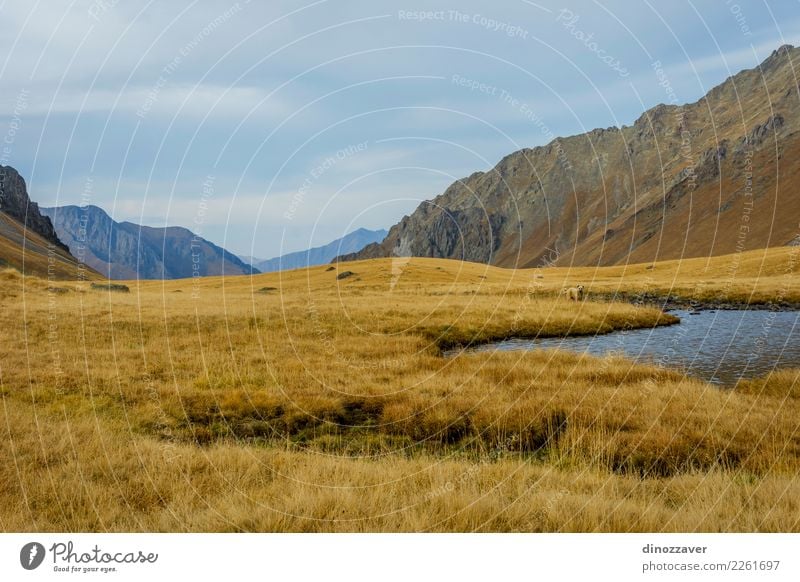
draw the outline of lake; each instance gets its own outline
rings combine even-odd
[[[657,328],[615,332],[609,334],[579,337],[531,339],[511,339],[469,348],[466,352],[473,352],[548,349],[559,349],[601,356],[610,352],[623,353],[635,362],[655,364],[684,370],[687,374],[718,385],[734,385],[739,379],[761,376],[776,368],[800,367],[800,311],[725,310],[699,312],[677,311],[672,312],[681,318],[681,324]]]

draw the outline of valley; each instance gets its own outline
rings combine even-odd
[[[130,294],[93,289],[88,282],[63,281],[56,292],[48,281],[7,270],[0,275],[2,345],[0,447],[7,462],[0,470],[0,523],[5,530],[152,531],[797,531],[800,457],[798,369],[785,369],[723,389],[668,368],[637,364],[617,354],[598,357],[566,351],[489,352],[442,357],[445,349],[516,337],[564,337],[674,324],[676,319],[653,304],[609,301],[610,292],[672,294],[758,303],[800,301],[799,248],[788,247],[713,258],[620,266],[515,270],[443,259],[380,259],[251,276],[127,282]],[[587,300],[575,304],[560,296],[561,288],[581,283]]]

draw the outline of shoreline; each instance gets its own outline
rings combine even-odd
[[[648,305],[658,307],[666,313],[678,310],[684,310],[696,312],[714,310],[740,310],[785,312],[800,311],[800,303],[785,301],[776,302],[772,301],[766,302],[718,301],[697,300],[675,295],[661,295],[654,293],[639,293],[617,292],[615,293],[592,293],[593,296],[607,300],[627,302],[636,305]]]

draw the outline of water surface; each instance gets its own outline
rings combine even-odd
[[[619,351],[634,361],[681,369],[690,375],[716,384],[733,385],[740,379],[761,376],[776,368],[800,367],[800,312],[794,311],[719,310],[695,312],[679,311],[673,312],[682,319],[680,324],[658,328],[615,332],[603,335],[579,337],[534,339],[511,339],[470,348],[469,352],[500,350],[562,349],[598,355]]]

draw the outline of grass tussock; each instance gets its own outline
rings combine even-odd
[[[741,393],[763,398],[776,399],[782,400],[787,399],[800,399],[800,370],[796,369],[789,369],[785,370],[775,370],[765,377],[753,380],[745,380],[741,381],[737,384],[736,391]]]
[[[122,284],[110,283],[91,283],[90,287],[94,290],[101,291],[129,293],[131,289],[126,285]]]
[[[7,530],[312,531],[797,531],[800,455],[798,372],[786,370],[724,391],[666,369],[636,365],[617,355],[597,358],[560,351],[461,353],[445,358],[442,350],[514,336],[567,336],[667,324],[671,320],[657,309],[591,299],[577,305],[557,296],[556,288],[587,279],[557,278],[560,269],[516,273],[473,264],[413,259],[400,270],[388,260],[357,264],[358,276],[342,286],[327,267],[239,278],[131,283],[129,293],[86,293],[89,283],[63,284],[73,293],[50,292],[47,281],[0,273],[0,289],[25,296],[25,302],[7,301],[0,315],[0,450],[8,461],[0,469],[0,528]]]
[[[658,479],[648,479],[501,457],[475,462],[456,457],[398,456],[382,459],[351,458],[276,447],[248,447],[233,443],[218,443],[199,450],[197,446],[130,434],[123,423],[103,422],[100,430],[92,415],[59,415],[31,424],[29,409],[8,399],[0,405],[0,455],[14,459],[13,477],[1,481],[3,531],[67,530],[71,531],[240,532],[256,531],[333,532],[414,531],[445,532],[576,532],[599,531],[634,532],[683,531],[797,531],[800,485],[794,475],[776,473],[760,476],[718,468]]]

